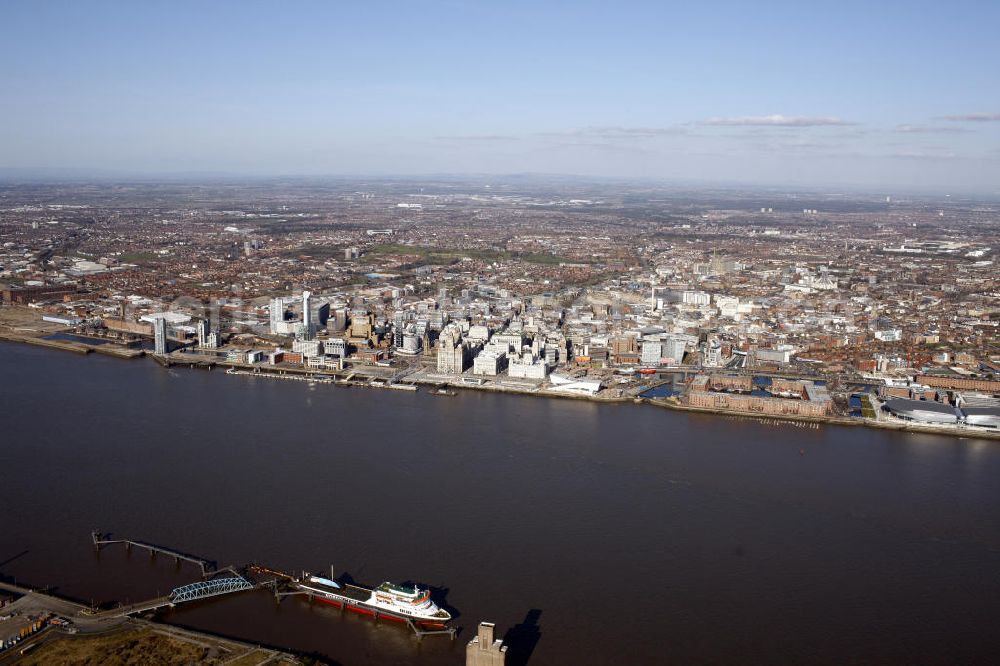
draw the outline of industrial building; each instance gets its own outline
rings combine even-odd
[[[46,322],[59,324],[65,326],[76,326],[84,322],[83,318],[61,315],[42,315],[42,320]]]
[[[915,377],[915,381],[921,384],[932,387],[963,390],[980,391],[992,394],[1000,394],[1000,381],[977,377],[938,376],[934,375],[923,374]]]
[[[689,406],[713,409],[722,409],[774,415],[789,415],[819,417],[828,415],[832,410],[832,400],[825,386],[808,381],[774,379],[769,386],[770,391],[755,389],[752,377],[744,375],[699,375],[692,380],[685,401]]]
[[[37,285],[18,288],[5,288],[0,291],[0,301],[10,304],[19,304],[24,305],[41,301],[52,300],[64,300],[64,297],[74,295],[78,288],[74,285]]]
[[[924,423],[954,424],[959,422],[959,413],[953,406],[926,400],[916,400],[905,398],[889,398],[885,403],[885,407],[893,416],[905,420]]]
[[[140,321],[154,324],[158,320],[165,320],[171,326],[180,326],[191,321],[192,317],[183,313],[167,311],[168,312],[156,312],[140,317]]]
[[[964,420],[967,425],[996,429],[1000,429],[1000,407],[963,407]]]

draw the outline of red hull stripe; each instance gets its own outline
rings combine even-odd
[[[347,609],[351,611],[359,614],[370,615],[374,615],[374,612],[366,609],[355,606],[347,606]]]
[[[405,619],[388,614],[380,614],[379,618],[387,620],[401,623],[405,623],[406,621]]]

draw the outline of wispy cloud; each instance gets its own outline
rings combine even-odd
[[[775,142],[763,142],[748,144],[753,148],[769,152],[785,152],[804,153],[829,150],[832,146],[831,144],[818,142],[796,142],[779,141]]]
[[[768,139],[786,139],[793,135],[781,127],[759,127],[746,126],[742,127],[735,127],[731,130],[706,130],[700,133],[691,133],[690,136],[697,137],[706,137],[730,139],[741,141]],[[857,126],[849,126],[836,129],[832,129],[823,135],[828,139],[835,139],[852,140],[868,136],[872,133],[867,129]]]
[[[968,133],[972,130],[960,127],[941,127],[921,125],[900,124],[895,127],[893,131],[898,133],[917,134],[945,134]]]
[[[778,114],[763,116],[717,117],[699,121],[695,124],[710,126],[739,126],[756,127],[760,126],[775,127],[807,127],[856,125],[857,123],[834,117],[788,116]]]
[[[475,134],[471,135],[455,135],[435,136],[434,140],[451,141],[512,141],[519,140],[519,137],[511,135],[489,134]]]
[[[578,150],[583,149],[591,151],[597,151],[612,154],[639,155],[651,155],[656,153],[652,151],[633,143],[624,144],[620,143],[580,142],[574,141],[570,142],[560,141],[555,141],[548,144],[548,150]]]
[[[958,122],[1000,122],[1000,113],[976,112],[978,113],[973,113],[954,115],[949,115],[943,116],[939,119]]]
[[[675,126],[657,127],[607,126],[592,126],[565,131],[541,132],[536,136],[553,137],[567,137],[613,139],[651,138],[662,136],[685,134],[687,131],[683,126]]]
[[[922,150],[917,150],[906,150],[887,153],[883,156],[893,159],[912,160],[952,160],[960,157],[952,151]]]

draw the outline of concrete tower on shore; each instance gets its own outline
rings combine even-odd
[[[480,622],[478,629],[478,634],[468,643],[466,653],[466,666],[504,666],[508,646],[504,646],[502,640],[494,638],[495,624],[487,622]]]

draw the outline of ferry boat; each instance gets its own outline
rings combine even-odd
[[[298,588],[309,593],[317,600],[361,614],[382,617],[402,622],[409,621],[425,629],[443,629],[452,618],[448,612],[440,608],[432,601],[429,590],[422,590],[415,586],[411,587],[384,582],[373,590],[356,585],[338,582],[331,579],[310,575],[295,583]]]

